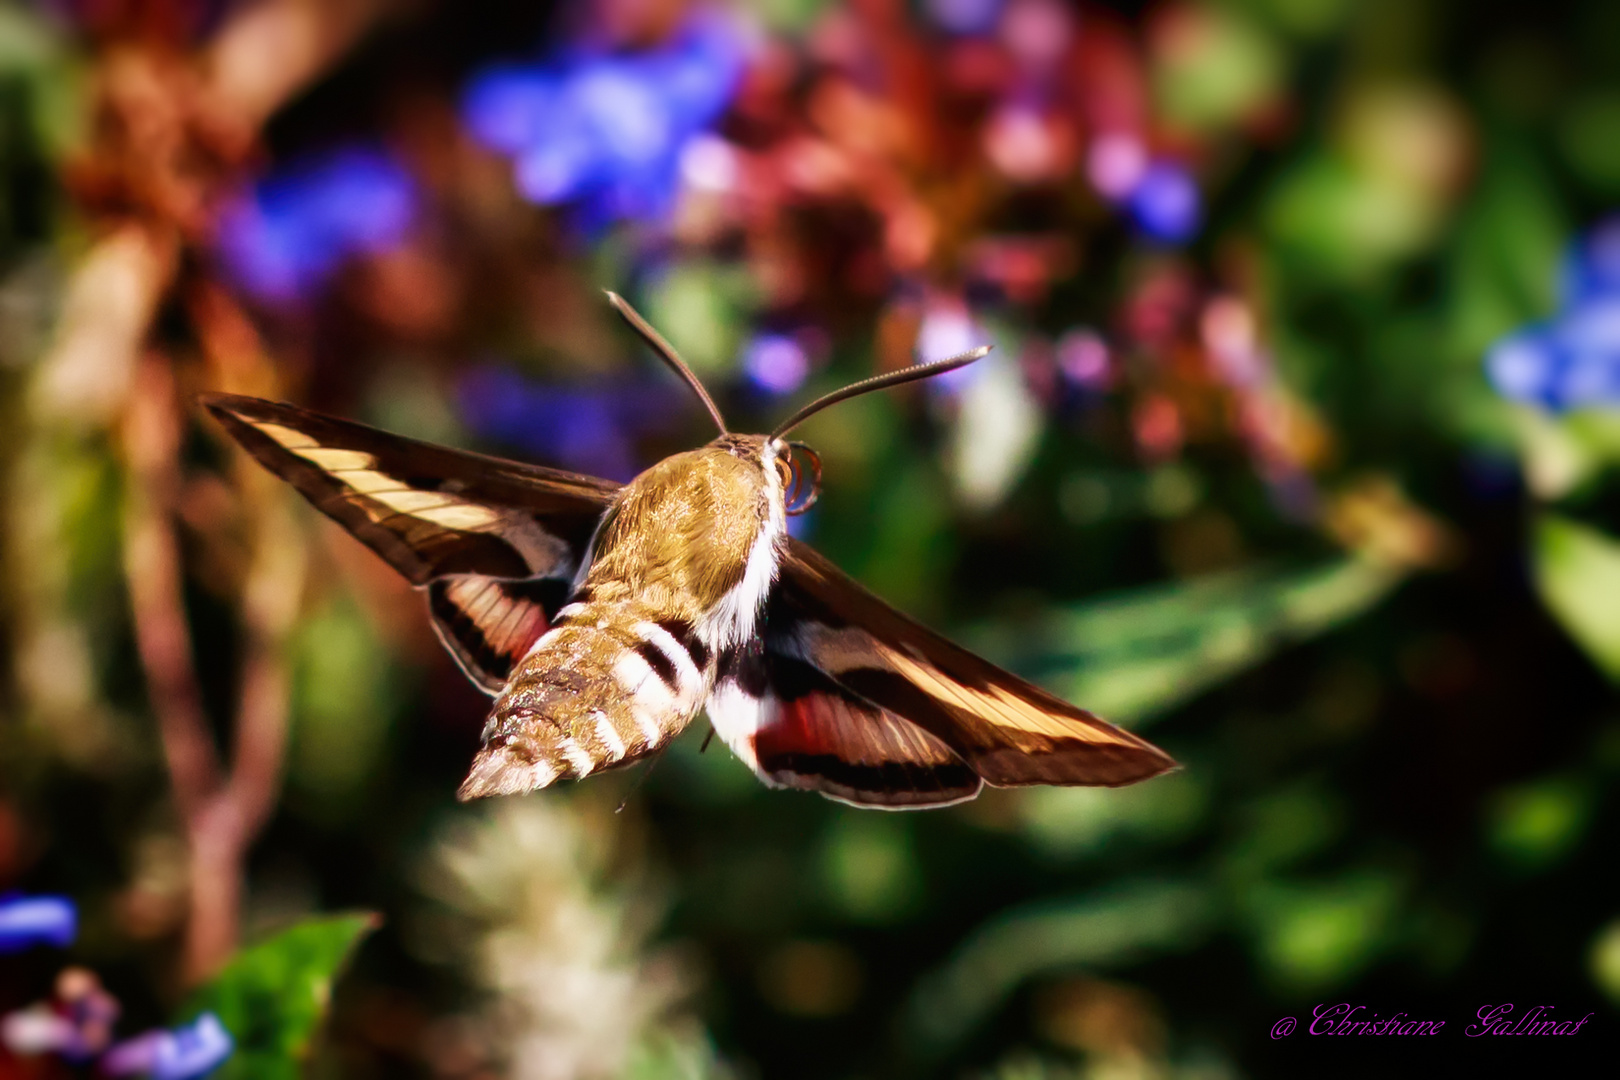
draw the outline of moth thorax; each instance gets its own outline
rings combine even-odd
[[[778,562],[778,546],[785,531],[780,477],[764,464],[764,440],[759,436],[728,436],[702,449],[669,457],[630,482],[608,515],[585,586],[646,599],[656,597],[665,614],[688,621],[710,651],[717,651],[751,637]]]

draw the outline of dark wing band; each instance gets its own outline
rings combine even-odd
[[[998,787],[1038,784],[1119,786],[1140,781],[1174,768],[1175,762],[1158,748],[948,642],[890,607],[804,544],[791,540],[782,559],[778,584],[767,609],[766,647],[811,665],[849,694],[918,726],[960,756],[985,781]]]

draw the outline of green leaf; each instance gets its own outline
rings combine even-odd
[[[1387,595],[1403,576],[1402,570],[1361,558],[1347,557],[1304,569],[1252,568],[1212,575],[1194,582],[1160,585],[1085,604],[1019,628],[1004,627],[980,640],[984,647],[1068,697],[1109,718],[1128,722],[1160,713],[1246,668],[1252,667],[1291,643],[1321,634],[1362,614]]]
[[[1597,666],[1612,680],[1620,681],[1620,605],[1614,601],[1620,594],[1620,542],[1601,532],[1558,515],[1544,513],[1536,527],[1533,544],[1535,580],[1544,603]]]
[[[1168,121],[1198,130],[1214,130],[1238,123],[1274,95],[1283,76],[1284,58],[1281,50],[1265,29],[1234,10],[1200,6],[1180,13],[1194,24],[1186,36],[1197,40],[1198,48],[1161,49],[1153,69],[1155,95]]]
[[[1451,353],[1473,366],[1493,341],[1531,320],[1549,315],[1555,308],[1558,267],[1569,233],[1568,221],[1555,188],[1531,150],[1505,140],[1491,150],[1492,167],[1484,171],[1479,188],[1459,220],[1449,258],[1450,295],[1446,313]]]
[[[296,810],[325,822],[340,820],[354,810],[380,775],[379,760],[386,748],[389,721],[401,695],[397,689],[405,680],[375,630],[356,605],[342,600],[328,603],[302,621],[294,638],[294,720],[288,773]]]
[[[908,1025],[912,1036],[925,1051],[939,1053],[970,1034],[970,1029],[1030,977],[1065,969],[1105,967],[1135,961],[1151,954],[1188,947],[1203,937],[1214,910],[1206,889],[1190,883],[1144,880],[1073,901],[1035,905],[1009,911],[970,935],[945,968],[923,982],[910,1003]]]
[[[1323,150],[1300,159],[1278,178],[1269,192],[1262,211],[1265,227],[1290,263],[1329,279],[1369,280],[1394,263],[1420,253],[1432,240],[1440,225],[1438,204],[1418,191],[1357,166],[1342,155]]]
[[[1487,837],[1492,848],[1507,861],[1520,869],[1533,870],[1549,867],[1576,848],[1589,820],[1595,799],[1590,784],[1577,778],[1550,777],[1498,792],[1491,801],[1487,813]]]
[[[302,1075],[311,1039],[327,1009],[331,985],[361,937],[379,925],[377,915],[360,913],[310,919],[239,953],[216,978],[193,994],[183,1013],[187,1019],[207,1010],[215,1013],[235,1040],[236,1050],[215,1075],[217,1080],[291,1078]]]
[[[647,318],[668,339],[694,371],[701,375],[716,376],[729,371],[737,354],[747,308],[753,306],[755,285],[747,274],[708,260],[689,259],[680,261],[649,283],[644,305]]]
[[[914,911],[923,893],[922,875],[912,848],[912,839],[905,823],[894,816],[853,811],[835,816],[821,850],[821,875],[826,893],[837,910],[855,921],[874,924],[894,923]]]
[[[1620,1004],[1620,919],[1616,919],[1603,928],[1592,943],[1589,955],[1589,965],[1593,979],[1614,1003]]]
[[[1361,868],[1321,882],[1273,884],[1246,890],[1238,896],[1254,926],[1259,960],[1278,984],[1295,990],[1322,987],[1344,981],[1369,964],[1387,945],[1400,907],[1404,886],[1398,875],[1383,869]]]

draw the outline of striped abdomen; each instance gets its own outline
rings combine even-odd
[[[462,799],[527,791],[628,763],[667,744],[686,727],[704,702],[713,680],[711,657],[686,622],[664,619],[633,601],[611,604],[588,602],[570,604],[558,613],[556,624],[536,642],[496,701],[484,731],[484,744],[458,794]]]

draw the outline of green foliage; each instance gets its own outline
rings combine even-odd
[[[1326,632],[1366,612],[1399,583],[1403,574],[1387,566],[1351,556],[1306,568],[1252,567],[1192,581],[1158,585],[1073,607],[1027,626],[998,628],[984,634],[983,644],[1021,669],[1033,672],[1064,695],[1111,719],[1128,722],[1158,715],[1294,643]]]
[[[1263,30],[1234,10],[1201,9],[1197,31],[1204,37],[1201,49],[1165,50],[1171,54],[1158,68],[1155,88],[1159,104],[1169,120],[1194,128],[1220,129],[1238,121],[1274,92],[1282,77],[1283,55]]]
[[[1539,780],[1498,793],[1488,808],[1488,837],[1494,849],[1504,858],[1516,866],[1533,869],[1544,868],[1568,854],[1578,842],[1590,815],[1594,800],[1590,785],[1580,778],[1553,777]]]
[[[377,778],[377,768],[386,740],[389,721],[401,698],[397,688],[402,676],[368,621],[352,602],[334,601],[302,622],[294,641],[295,660],[294,723],[290,769],[292,783],[300,799],[300,808],[317,817],[328,818],[351,813]]]
[[[908,1008],[908,1032],[925,1052],[941,1052],[970,1034],[973,1026],[1023,982],[1038,974],[1082,968],[1107,968],[1193,945],[1207,930],[1214,911],[1208,890],[1190,882],[1142,881],[1120,885],[1072,900],[1051,902],[1012,909],[968,937],[945,966],[920,984]]]
[[[749,305],[751,286],[746,274],[707,260],[695,259],[678,263],[651,283],[644,307],[645,315],[679,351],[683,359],[701,376],[723,372],[740,347],[740,312]]]
[[[1270,883],[1240,897],[1240,908],[1251,922],[1258,946],[1258,957],[1273,978],[1290,990],[1316,989],[1340,982],[1357,970],[1371,965],[1390,942],[1401,891],[1400,878],[1386,870],[1358,867],[1326,880]]]
[[[18,160],[7,160],[24,144],[38,142],[52,157],[61,155],[80,139],[85,119],[81,91],[66,40],[36,15],[20,5],[0,4],[0,98],[11,92],[19,92],[23,105],[22,118],[27,130],[0,130],[0,168],[18,166]]]
[[[242,950],[219,975],[192,995],[183,1012],[187,1018],[209,1010],[216,1014],[235,1041],[235,1052],[215,1075],[220,1080],[288,1080],[303,1075],[313,1037],[328,1008],[332,984],[362,938],[379,924],[375,914],[353,914],[309,919],[261,943]]]
[[[1278,787],[1263,793],[1240,811],[1233,839],[1224,861],[1229,881],[1237,892],[1265,881],[1269,875],[1282,871],[1320,851],[1344,831],[1346,815],[1338,797],[1322,783],[1314,780]]]
[[[732,1074],[719,1060],[711,1044],[702,1037],[681,1038],[668,1033],[660,1033],[641,1042],[634,1049],[618,1080],[727,1080]]]
[[[1620,919],[1603,928],[1592,944],[1589,961],[1594,980],[1613,1002],[1620,1003]]]
[[[821,852],[821,872],[825,890],[834,908],[856,922],[894,923],[916,909],[921,898],[922,880],[908,832],[892,815],[878,815],[852,810],[837,815],[824,839]]]
[[[1557,266],[1570,235],[1570,222],[1544,169],[1521,145],[1505,142],[1493,154],[1493,167],[1483,178],[1462,212],[1448,263],[1452,355],[1477,375],[1477,359],[1492,342],[1531,320],[1547,317],[1556,305]]]
[[[1620,595],[1620,544],[1601,532],[1558,515],[1544,513],[1534,535],[1534,559],[1537,585],[1547,606],[1592,659],[1611,679],[1620,680],[1620,604],[1614,599]]]
[[[1210,797],[1207,779],[1188,771],[1171,774],[1155,782],[1122,789],[1042,787],[1029,790],[1020,800],[1018,809],[1023,833],[1035,848],[1054,860],[1066,860],[1098,853],[1113,841],[1140,844],[1173,841],[1199,826],[1208,810]]]

